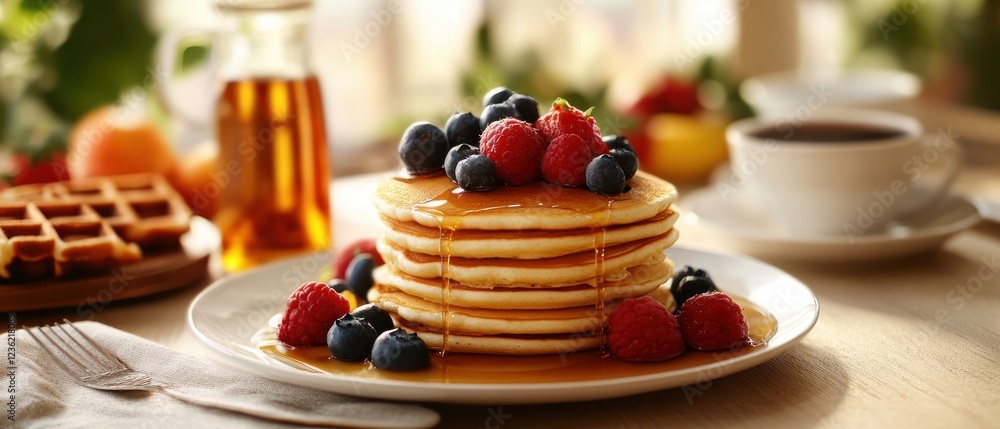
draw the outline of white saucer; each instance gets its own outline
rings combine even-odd
[[[681,218],[682,226],[693,229],[697,237],[728,248],[757,256],[806,261],[855,261],[885,259],[914,254],[940,247],[950,237],[977,224],[981,219],[976,206],[961,195],[949,195],[932,207],[892,222],[885,231],[850,238],[846,235],[811,235],[784,230],[760,212],[731,199],[727,202],[713,185],[683,195],[679,206],[684,212]]]

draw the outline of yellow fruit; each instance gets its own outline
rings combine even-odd
[[[644,159],[641,168],[665,179],[677,182],[687,182],[705,180],[715,168],[727,159],[727,149],[725,139],[726,122],[717,118],[670,114],[658,114],[650,118],[647,124],[646,131],[650,141],[649,155]]]

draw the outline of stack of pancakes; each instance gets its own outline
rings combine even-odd
[[[399,326],[417,333],[432,349],[459,352],[502,354],[568,353],[600,347],[606,318],[621,299],[652,294],[665,296],[662,286],[671,277],[673,268],[662,252],[677,240],[676,213],[671,207],[677,192],[671,184],[641,172],[629,181],[630,192],[608,198],[579,188],[568,188],[545,183],[503,187],[480,193],[462,191],[445,176],[389,178],[380,185],[373,198],[386,230],[377,247],[387,264],[375,270],[376,283],[368,298],[394,315]]]

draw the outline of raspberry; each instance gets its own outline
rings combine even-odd
[[[575,187],[584,185],[586,181],[586,169],[592,157],[592,152],[588,144],[576,134],[563,134],[553,140],[546,150],[542,158],[541,168],[543,178],[548,182]]]
[[[590,146],[592,153],[591,157],[609,153],[609,149],[603,141],[600,130],[593,117],[589,117],[589,112],[583,112],[573,107],[563,99],[558,98],[547,113],[537,120],[534,124],[544,138],[546,143],[550,143],[562,134],[576,134]]]
[[[325,344],[327,334],[334,322],[349,311],[350,304],[346,299],[326,284],[321,282],[306,282],[289,296],[286,306],[286,310],[278,327],[278,339],[291,346],[308,346]]]
[[[620,359],[628,361],[656,361],[670,359],[682,353],[685,349],[677,321],[662,304],[649,297],[626,298],[609,317],[609,333],[608,340],[612,353]]]
[[[688,299],[681,308],[677,317],[685,343],[695,349],[705,351],[724,350],[736,348],[746,344],[748,340],[748,326],[740,306],[733,301],[729,296],[721,292],[712,292],[696,295]]]
[[[546,147],[544,140],[530,124],[514,118],[506,118],[490,124],[483,132],[480,145],[481,153],[491,160],[495,165],[498,178],[503,182],[509,185],[521,185],[539,181],[541,177],[541,159]]]

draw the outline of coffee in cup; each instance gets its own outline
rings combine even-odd
[[[814,112],[806,121],[792,122],[778,118],[765,119],[753,118],[735,122],[726,130],[734,179],[719,190],[741,203],[753,206],[789,232],[830,235],[845,235],[852,238],[883,231],[890,222],[941,199],[947,192],[957,173],[960,164],[956,142],[948,136],[924,136],[922,126],[912,117],[889,112],[866,110],[831,110]]]

